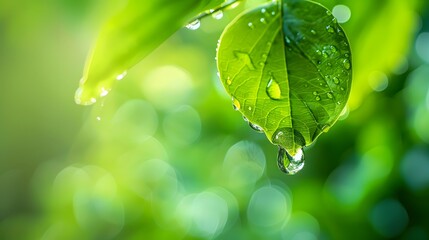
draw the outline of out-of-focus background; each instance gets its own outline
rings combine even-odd
[[[353,51],[354,83],[348,107],[335,126],[305,150],[306,167],[296,176],[283,175],[276,167],[277,148],[269,143],[264,135],[251,130],[231,104],[217,77],[214,57],[217,40],[225,26],[242,10],[262,1],[248,0],[235,9],[224,12],[220,21],[209,16],[203,19],[198,30],[181,29],[130,71],[105,99],[90,107],[76,106],[73,97],[88,53],[101,25],[121,2],[71,0],[17,1],[0,0],[0,239],[311,239],[429,239],[429,8],[425,0],[343,1],[326,0],[320,1],[331,10],[348,33]]]

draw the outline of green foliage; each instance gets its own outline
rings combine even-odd
[[[76,92],[75,100],[78,104],[87,105],[95,103],[97,99],[108,94],[112,87],[115,81],[122,78],[128,69],[143,59],[146,55],[152,51],[193,17],[202,11],[212,9],[224,1],[220,0],[183,0],[179,1],[169,0],[147,1],[131,0],[122,10],[114,16],[105,24],[100,33],[94,48],[88,58],[83,77],[80,82],[79,88]]]
[[[232,98],[234,106],[249,120],[254,127],[262,129],[270,141],[284,149],[293,156],[300,152],[301,147],[309,145],[323,132],[328,131],[338,118],[346,104],[351,86],[351,53],[347,38],[330,11],[318,4],[307,1],[285,1],[282,6],[278,3],[272,3],[258,7],[238,17],[225,30],[220,40],[217,59],[221,79],[225,88]]]

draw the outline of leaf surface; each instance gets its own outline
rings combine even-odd
[[[252,10],[236,18],[225,30],[221,37],[217,53],[218,65],[221,80],[227,92],[231,95],[235,109],[239,110],[252,124],[262,128],[269,140],[284,149],[292,156],[300,153],[301,148],[310,144],[323,132],[328,131],[338,118],[346,103],[350,92],[352,72],[350,47],[344,32],[330,12],[321,5],[308,1],[297,1],[289,0],[282,3],[271,3]]]
[[[224,0],[150,0],[146,1],[136,0],[129,0],[128,4],[116,15],[111,18],[102,28],[95,45],[87,61],[85,68],[83,77],[80,82],[78,90],[76,91],[75,100],[78,104],[87,105],[94,103],[98,98],[106,95],[111,89],[116,80],[122,78],[127,70],[141,60],[176,31],[181,28],[193,17],[199,13],[216,7],[221,4]]]

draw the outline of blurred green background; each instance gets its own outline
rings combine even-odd
[[[276,164],[277,148],[269,143],[264,135],[251,130],[232,106],[217,77],[214,57],[217,40],[225,26],[241,11],[262,2],[255,0],[248,0],[235,9],[225,12],[222,19],[203,18],[199,30],[181,29],[130,71],[103,100],[90,107],[76,106],[73,97],[88,53],[102,24],[123,2],[119,0],[111,2],[74,0],[14,1],[0,0],[0,239],[311,239],[429,239],[429,8],[425,0],[342,1],[326,0],[320,1],[334,12],[349,36],[353,52],[354,84],[348,108],[334,127],[306,150],[306,167],[294,177],[282,174]]]

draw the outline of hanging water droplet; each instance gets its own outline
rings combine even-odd
[[[237,111],[240,110],[240,106],[241,108],[240,103],[237,99],[236,99],[233,97],[232,98],[232,103],[233,109]]]
[[[312,29],[309,31],[314,35],[316,35],[316,31]]]
[[[213,13],[212,12],[212,17],[217,20],[219,20],[223,18],[223,11],[221,10],[219,10],[217,11]]]
[[[333,82],[338,85],[340,81],[339,80],[337,77],[333,77]]]
[[[201,23],[199,19],[197,19],[192,22],[186,25],[186,28],[192,30],[196,30],[200,27]]]
[[[318,93],[319,92],[315,91],[314,90],[313,95],[317,96],[315,95],[318,95]]]
[[[331,25],[327,25],[329,26],[326,26],[326,30],[330,33],[334,33],[334,29]]]
[[[280,86],[273,77],[272,75],[269,81],[266,88],[266,92],[269,97],[274,100],[277,100],[281,98],[281,91]]]
[[[277,161],[279,169],[283,172],[290,175],[293,175],[303,169],[305,163],[303,151],[300,147],[294,156],[290,155],[284,148],[280,147],[279,148]]]
[[[248,123],[249,122],[246,116],[242,115],[243,120]]]
[[[251,122],[249,122],[249,126],[254,130],[258,132],[263,132],[263,128],[258,125]]]
[[[333,94],[330,92],[328,92],[327,95],[328,98],[332,99],[333,98]]]
[[[250,29],[254,29],[255,27],[253,23],[251,21],[250,23],[249,21],[248,26]]]
[[[349,70],[351,66],[350,65],[350,61],[348,59],[344,59],[343,62],[344,68],[348,70],[348,68]]]
[[[121,80],[127,75],[127,71],[122,72],[124,73],[119,74],[116,78],[116,80],[120,81]]]
[[[264,24],[268,23],[267,22],[265,18],[260,18],[260,22]]]
[[[320,101],[321,100],[320,96],[316,96],[315,100],[316,98],[316,101]]]

